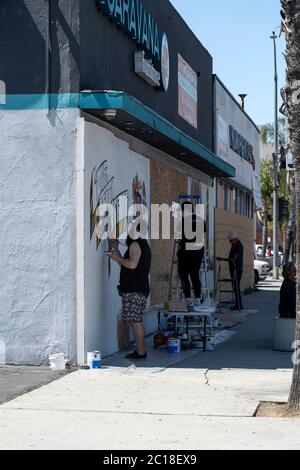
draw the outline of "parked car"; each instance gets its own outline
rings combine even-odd
[[[268,245],[267,244],[265,256],[269,258],[273,256],[273,250],[272,246]],[[255,245],[255,249],[257,256],[262,256],[263,254],[263,246],[261,245]],[[278,247],[278,256],[282,256],[283,255],[283,251],[282,247]]]
[[[255,285],[261,280],[265,280],[267,276],[268,278],[270,268],[269,264],[267,262],[254,259],[254,281]]]

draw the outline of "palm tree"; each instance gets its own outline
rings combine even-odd
[[[294,356],[294,371],[288,406],[288,412],[292,414],[300,413],[300,357],[298,357],[300,352],[300,0],[281,0],[282,8],[281,14],[283,19],[283,28],[286,38],[286,51],[287,73],[285,93],[286,99],[286,106],[288,118],[288,126],[291,149],[294,157],[295,173],[296,215],[296,226],[295,230],[296,240],[296,250],[298,274],[297,289],[297,308],[296,345],[296,352]]]
[[[263,144],[272,143],[273,145],[274,141],[274,123],[268,123],[261,126],[261,140]],[[278,120],[278,137],[280,142],[284,145],[286,144],[286,125],[285,118],[281,116]]]
[[[262,256],[265,257],[269,233],[269,218],[272,214],[273,206],[274,176],[273,175],[274,169],[274,165],[272,159],[264,159],[261,164],[260,180],[261,184],[261,190],[263,206],[262,214],[262,219],[264,223],[263,230],[263,250]],[[285,198],[287,193],[286,186],[286,170],[280,170],[278,174],[278,193],[280,198]],[[280,223],[280,228],[284,230],[284,224]]]

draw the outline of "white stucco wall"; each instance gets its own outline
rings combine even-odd
[[[230,148],[229,129],[230,125],[253,146],[253,150],[256,163],[256,167],[255,171],[259,176],[260,170],[260,146],[259,133],[254,124],[248,118],[239,105],[234,101],[230,95],[217,79],[215,82],[215,128],[216,150],[217,154],[228,163],[236,168],[236,177],[231,179],[246,188],[252,191],[253,187],[253,170],[252,165],[241,157]],[[227,151],[225,151],[224,146],[227,140]],[[223,121],[223,133],[220,125]],[[219,117],[222,121],[220,122]]]
[[[147,204],[150,202],[150,161],[146,158],[131,150],[126,142],[116,137],[109,131],[94,123],[85,122],[82,136],[84,140],[83,157],[84,185],[83,189],[84,207],[84,251],[81,255],[84,263],[83,290],[84,300],[79,317],[84,317],[84,322],[79,321],[82,330],[78,332],[78,343],[81,349],[78,354],[79,362],[83,360],[87,351],[100,350],[103,355],[108,355],[118,350],[117,331],[117,317],[120,312],[121,300],[117,292],[117,286],[119,281],[120,267],[112,262],[109,275],[108,260],[105,252],[107,245],[103,240],[97,250],[96,243],[96,232],[90,240],[90,197],[91,177],[94,169],[99,168],[102,163],[107,161],[107,175],[109,180],[114,178],[107,198],[109,202],[124,191],[128,191],[128,199],[130,206],[132,202],[132,186],[134,177],[138,174],[139,179],[145,183]],[[103,179],[99,182],[103,184]]]
[[[4,341],[6,348],[6,362],[13,363],[39,364],[46,362],[49,354],[62,351],[72,360],[76,359],[76,173],[76,120],[78,116],[78,110],[68,110],[54,111],[48,116],[44,110],[0,112],[0,134],[1,138],[0,157],[1,165],[0,180],[0,246],[0,341]]]

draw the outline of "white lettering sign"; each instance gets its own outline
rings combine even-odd
[[[142,78],[150,85],[154,87],[159,87],[160,85],[161,76],[160,74],[155,68],[151,62],[151,61],[146,59],[145,56],[145,52],[143,51],[139,51],[135,53],[135,72]]]

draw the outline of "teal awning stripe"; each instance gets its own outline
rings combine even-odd
[[[58,94],[14,94],[0,95],[0,110],[40,110],[49,108],[50,109],[66,109],[79,108],[80,98],[80,93],[60,93]]]
[[[80,102],[80,108],[85,109],[107,109],[111,108],[124,111],[145,124],[149,126],[161,134],[187,149],[205,160],[219,170],[224,173],[224,176],[235,177],[236,173],[235,168],[223,160],[215,154],[195,140],[187,135],[155,112],[134,98],[122,92],[108,92],[88,93],[81,93]]]
[[[65,109],[74,109],[79,108],[87,110],[98,110],[110,108],[122,110],[155,130],[162,135],[188,150],[201,158],[221,172],[224,176],[233,177],[236,175],[235,168],[230,165],[197,141],[190,137],[168,121],[148,107],[136,99],[122,92],[109,91],[107,92],[92,92],[70,93],[48,94],[16,94],[0,95],[0,111],[19,110]]]

